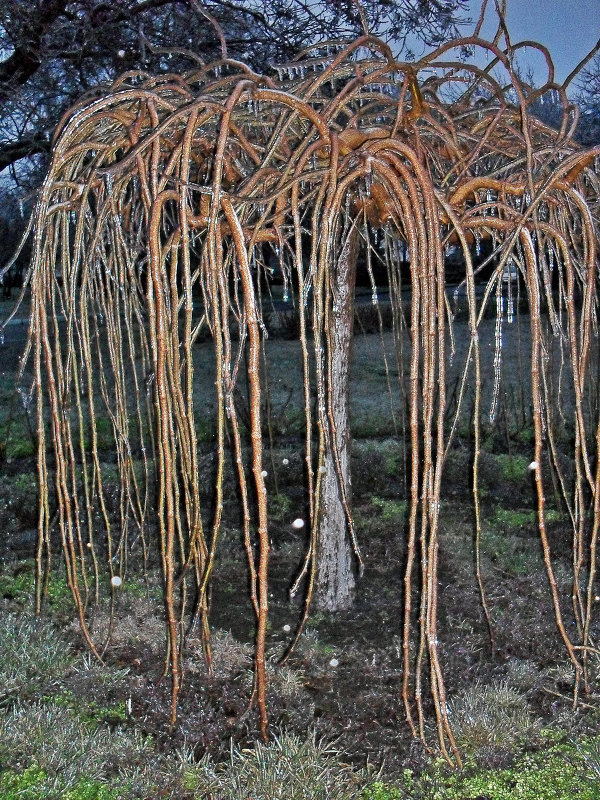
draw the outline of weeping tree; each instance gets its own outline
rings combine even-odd
[[[163,76],[132,71],[68,111],[55,134],[52,162],[30,223],[33,251],[29,276],[33,311],[26,357],[32,365],[37,403],[38,471],[40,490],[37,603],[42,606],[55,536],[59,539],[82,631],[91,650],[101,659],[111,638],[95,641],[88,624],[90,609],[108,593],[112,605],[119,582],[158,552],[163,573],[167,670],[172,678],[171,720],[175,721],[187,629],[198,623],[211,669],[209,594],[222,523],[226,460],[234,457],[252,604],[256,620],[254,695],[263,736],[267,735],[265,656],[268,613],[269,517],[264,465],[265,327],[261,289],[274,259],[297,303],[303,376],[305,463],[310,529],[305,559],[292,592],[305,591],[304,621],[314,596],[328,610],[352,602],[355,566],[362,563],[351,508],[348,394],[356,261],[380,261],[387,270],[397,343],[406,332],[411,349],[398,377],[409,411],[399,436],[407,443],[410,503],[404,581],[402,702],[413,734],[425,740],[424,692],[431,692],[441,751],[460,762],[450,726],[437,636],[438,576],[443,468],[468,394],[472,389],[473,493],[477,576],[484,611],[493,634],[479,562],[480,520],[478,478],[483,416],[494,417],[502,376],[502,328],[511,321],[516,295],[524,289],[529,315],[529,372],[534,440],[532,455],[539,530],[557,623],[575,673],[575,696],[588,682],[588,659],[597,657],[593,616],[600,499],[600,418],[597,393],[598,149],[584,150],[572,142],[577,113],[554,78],[548,53],[548,81],[538,90],[519,80],[512,67],[513,45],[483,41],[476,35],[444,44],[413,64],[397,61],[386,44],[373,36],[313,46],[265,76],[228,57]],[[470,336],[453,411],[445,397],[449,365],[455,354],[452,302],[446,282],[445,253],[452,246],[462,251]],[[557,482],[572,523],[572,597],[560,597],[545,523],[545,488],[550,476]],[[200,488],[208,480],[199,459],[197,426],[212,406],[216,421],[212,506],[203,508]],[[484,408],[482,385],[488,367],[479,343],[480,322],[496,298],[496,341],[491,408]],[[112,510],[100,460],[99,423],[102,418],[111,428],[119,476],[118,514]],[[200,395],[191,351],[199,336],[207,334],[215,352],[214,395]],[[563,104],[563,123],[557,131],[542,124],[529,111],[550,90]],[[569,419],[573,432],[573,475],[565,470],[556,445],[557,427]],[[410,252],[410,311],[403,323],[400,250]],[[492,57],[485,70],[460,60],[465,47],[481,49]],[[235,392],[243,379],[248,383],[249,418],[242,420]],[[558,383],[548,355],[555,353],[564,366]],[[488,269],[483,294],[475,289],[483,266]],[[50,514],[55,494],[58,516]]]

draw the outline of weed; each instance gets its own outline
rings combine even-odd
[[[273,664],[268,666],[269,682],[282,697],[288,699],[292,700],[301,696],[304,691],[304,681],[302,675],[295,670],[285,666],[281,666]]]
[[[237,641],[230,632],[217,629],[211,632],[211,643],[213,667],[217,676],[227,677],[234,673],[238,673],[250,670],[252,665],[252,647],[248,644]],[[199,638],[193,637],[188,640],[189,670],[204,670],[205,660],[202,643]]]

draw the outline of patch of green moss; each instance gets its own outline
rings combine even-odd
[[[34,606],[35,583],[34,564],[33,560],[19,562],[16,566],[7,567],[0,572],[0,597],[11,600],[16,601],[19,606],[25,608],[30,608]],[[72,605],[72,594],[65,577],[63,567],[58,567],[50,573],[47,585],[47,592],[45,602],[52,610],[61,612],[67,610]]]
[[[529,460],[525,456],[519,455],[497,454],[495,457],[499,467],[501,477],[506,481],[510,482],[521,481],[527,475],[528,471]]]
[[[87,706],[86,712],[81,716],[86,721],[97,723],[103,723],[114,726],[126,722],[128,717],[125,703],[121,702],[111,707],[104,707],[92,701]]]
[[[49,798],[61,798],[65,800],[120,800],[124,797],[123,793],[106,785],[93,780],[82,779],[69,789],[60,789],[60,779],[54,779],[38,766],[32,765],[21,772],[6,771],[0,775],[0,797],[4,800],[49,800]]]
[[[536,522],[536,513],[534,510],[510,509],[499,507],[495,511],[492,520],[495,525],[512,530],[531,525]]]
[[[406,795],[400,793],[400,791],[396,788],[388,786],[378,780],[364,790],[361,796],[361,800],[405,800]]]
[[[518,758],[511,767],[500,769],[481,769],[469,761],[463,771],[450,770],[444,761],[439,760],[420,776],[414,776],[410,770],[406,770],[400,788],[375,783],[362,793],[364,800],[461,800],[468,798],[478,798],[491,800],[600,800],[600,737],[583,737],[577,742],[557,741],[556,731],[548,737],[548,748],[536,753],[527,753]]]
[[[37,766],[34,765],[29,767],[20,773],[10,771],[4,772],[0,775],[0,796],[5,800],[36,800],[44,796],[39,791],[48,778],[47,774]]]
[[[290,498],[286,495],[280,493],[272,496],[269,499],[269,512],[272,518],[277,521],[281,521],[288,516],[289,516],[292,504]]]
[[[488,531],[483,534],[481,541],[481,549],[484,554],[509,574],[517,576],[528,574],[540,564],[539,550],[535,545],[521,537],[511,535],[511,531],[523,526],[524,522],[516,523],[504,524],[505,531]]]
[[[208,419],[202,418],[195,421],[197,441],[201,443],[210,443],[216,438],[216,425],[213,418]]]
[[[0,573],[0,596],[6,599],[12,600],[23,599],[27,602],[31,601],[34,585],[34,578],[31,565],[25,562],[10,570],[6,569]]]
[[[389,522],[398,522],[403,520],[406,516],[408,509],[408,502],[403,500],[398,500],[386,499],[374,496],[371,501],[372,504],[381,511],[382,519]]]

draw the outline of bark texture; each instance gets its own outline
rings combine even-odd
[[[349,412],[349,371],[353,334],[355,282],[358,245],[355,230],[348,237],[337,262],[333,288],[333,312],[330,319],[329,339],[330,345],[329,359],[331,388],[329,413],[330,443],[325,455],[317,541],[317,606],[323,610],[336,611],[348,608],[353,602],[355,594],[354,554],[349,534],[347,510],[351,503],[350,445]],[[336,448],[330,446],[335,440]]]

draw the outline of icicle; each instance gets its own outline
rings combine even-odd
[[[475,244],[475,253],[478,258],[481,254],[481,235],[478,230],[474,232]]]

